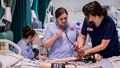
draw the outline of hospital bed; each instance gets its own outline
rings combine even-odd
[[[120,68],[120,56],[115,56],[110,58],[104,59],[103,59],[94,63],[90,62],[88,63],[81,61],[77,61],[63,62],[50,62],[52,63],[45,62],[40,64],[40,68]]]
[[[6,39],[0,39],[0,68],[39,68],[39,62],[37,61],[32,61],[23,57],[22,55],[21,57],[21,48],[16,44]],[[17,54],[9,50],[9,47],[10,45],[15,47],[18,51],[18,53]]]
[[[53,62],[48,60],[50,59],[48,59],[44,61],[38,61],[40,60],[36,61],[32,61],[28,59],[22,58],[24,57],[20,55],[21,53],[21,49],[14,43],[8,40],[4,39],[0,39],[0,46],[3,46],[4,43],[5,47],[6,48],[2,47],[2,49],[0,51],[0,68],[119,68],[120,66],[120,56],[115,56],[110,58],[104,59],[101,60],[94,63],[90,62],[87,62],[87,63],[83,61],[69,61]],[[18,54],[15,53],[9,50],[9,46],[8,48],[9,45],[15,46],[18,50]],[[72,58],[73,60],[75,59],[73,58]]]

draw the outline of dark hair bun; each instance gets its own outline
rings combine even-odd
[[[31,37],[35,36],[36,33],[35,30],[30,27],[31,26],[26,25],[23,29],[23,36],[24,38],[28,38],[28,36],[33,36]]]
[[[107,16],[107,9],[103,8],[101,15],[105,16],[103,17]]]
[[[31,27],[27,25],[23,28],[23,32],[29,32],[31,29]]]

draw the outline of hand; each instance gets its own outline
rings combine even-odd
[[[84,48],[79,48],[81,49],[77,50],[78,53],[77,58],[83,58],[85,56],[85,52]]]
[[[77,42],[74,44],[76,45],[75,50],[78,51],[83,51],[85,49],[83,47],[79,46]]]
[[[39,60],[43,60],[43,61],[49,58],[46,57],[41,55],[39,55],[39,56]]]
[[[58,38],[62,36],[62,30],[58,29],[56,32],[55,37]]]
[[[103,57],[99,54],[95,54],[95,57],[96,61],[100,61]]]

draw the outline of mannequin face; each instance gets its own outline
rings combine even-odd
[[[67,22],[68,15],[65,13],[64,14],[57,18],[57,22],[62,26],[65,26]]]

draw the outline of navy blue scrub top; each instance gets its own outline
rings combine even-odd
[[[96,28],[95,23],[89,24],[88,23],[87,19],[84,20],[83,25],[81,32],[82,35],[87,35],[87,33],[90,35],[92,44],[92,47],[94,47],[100,44],[101,44],[102,40],[104,39],[108,40],[106,39],[110,40],[110,42],[106,48],[106,49],[103,50],[99,52],[98,53],[104,57],[102,58],[108,58],[109,57],[116,56],[120,55],[120,50],[119,52],[120,48],[119,47],[120,45],[118,37],[118,32],[117,32],[115,24],[113,20],[108,16],[105,16],[107,17],[103,17],[105,18],[103,19],[101,24],[99,24],[101,25],[97,27]]]

